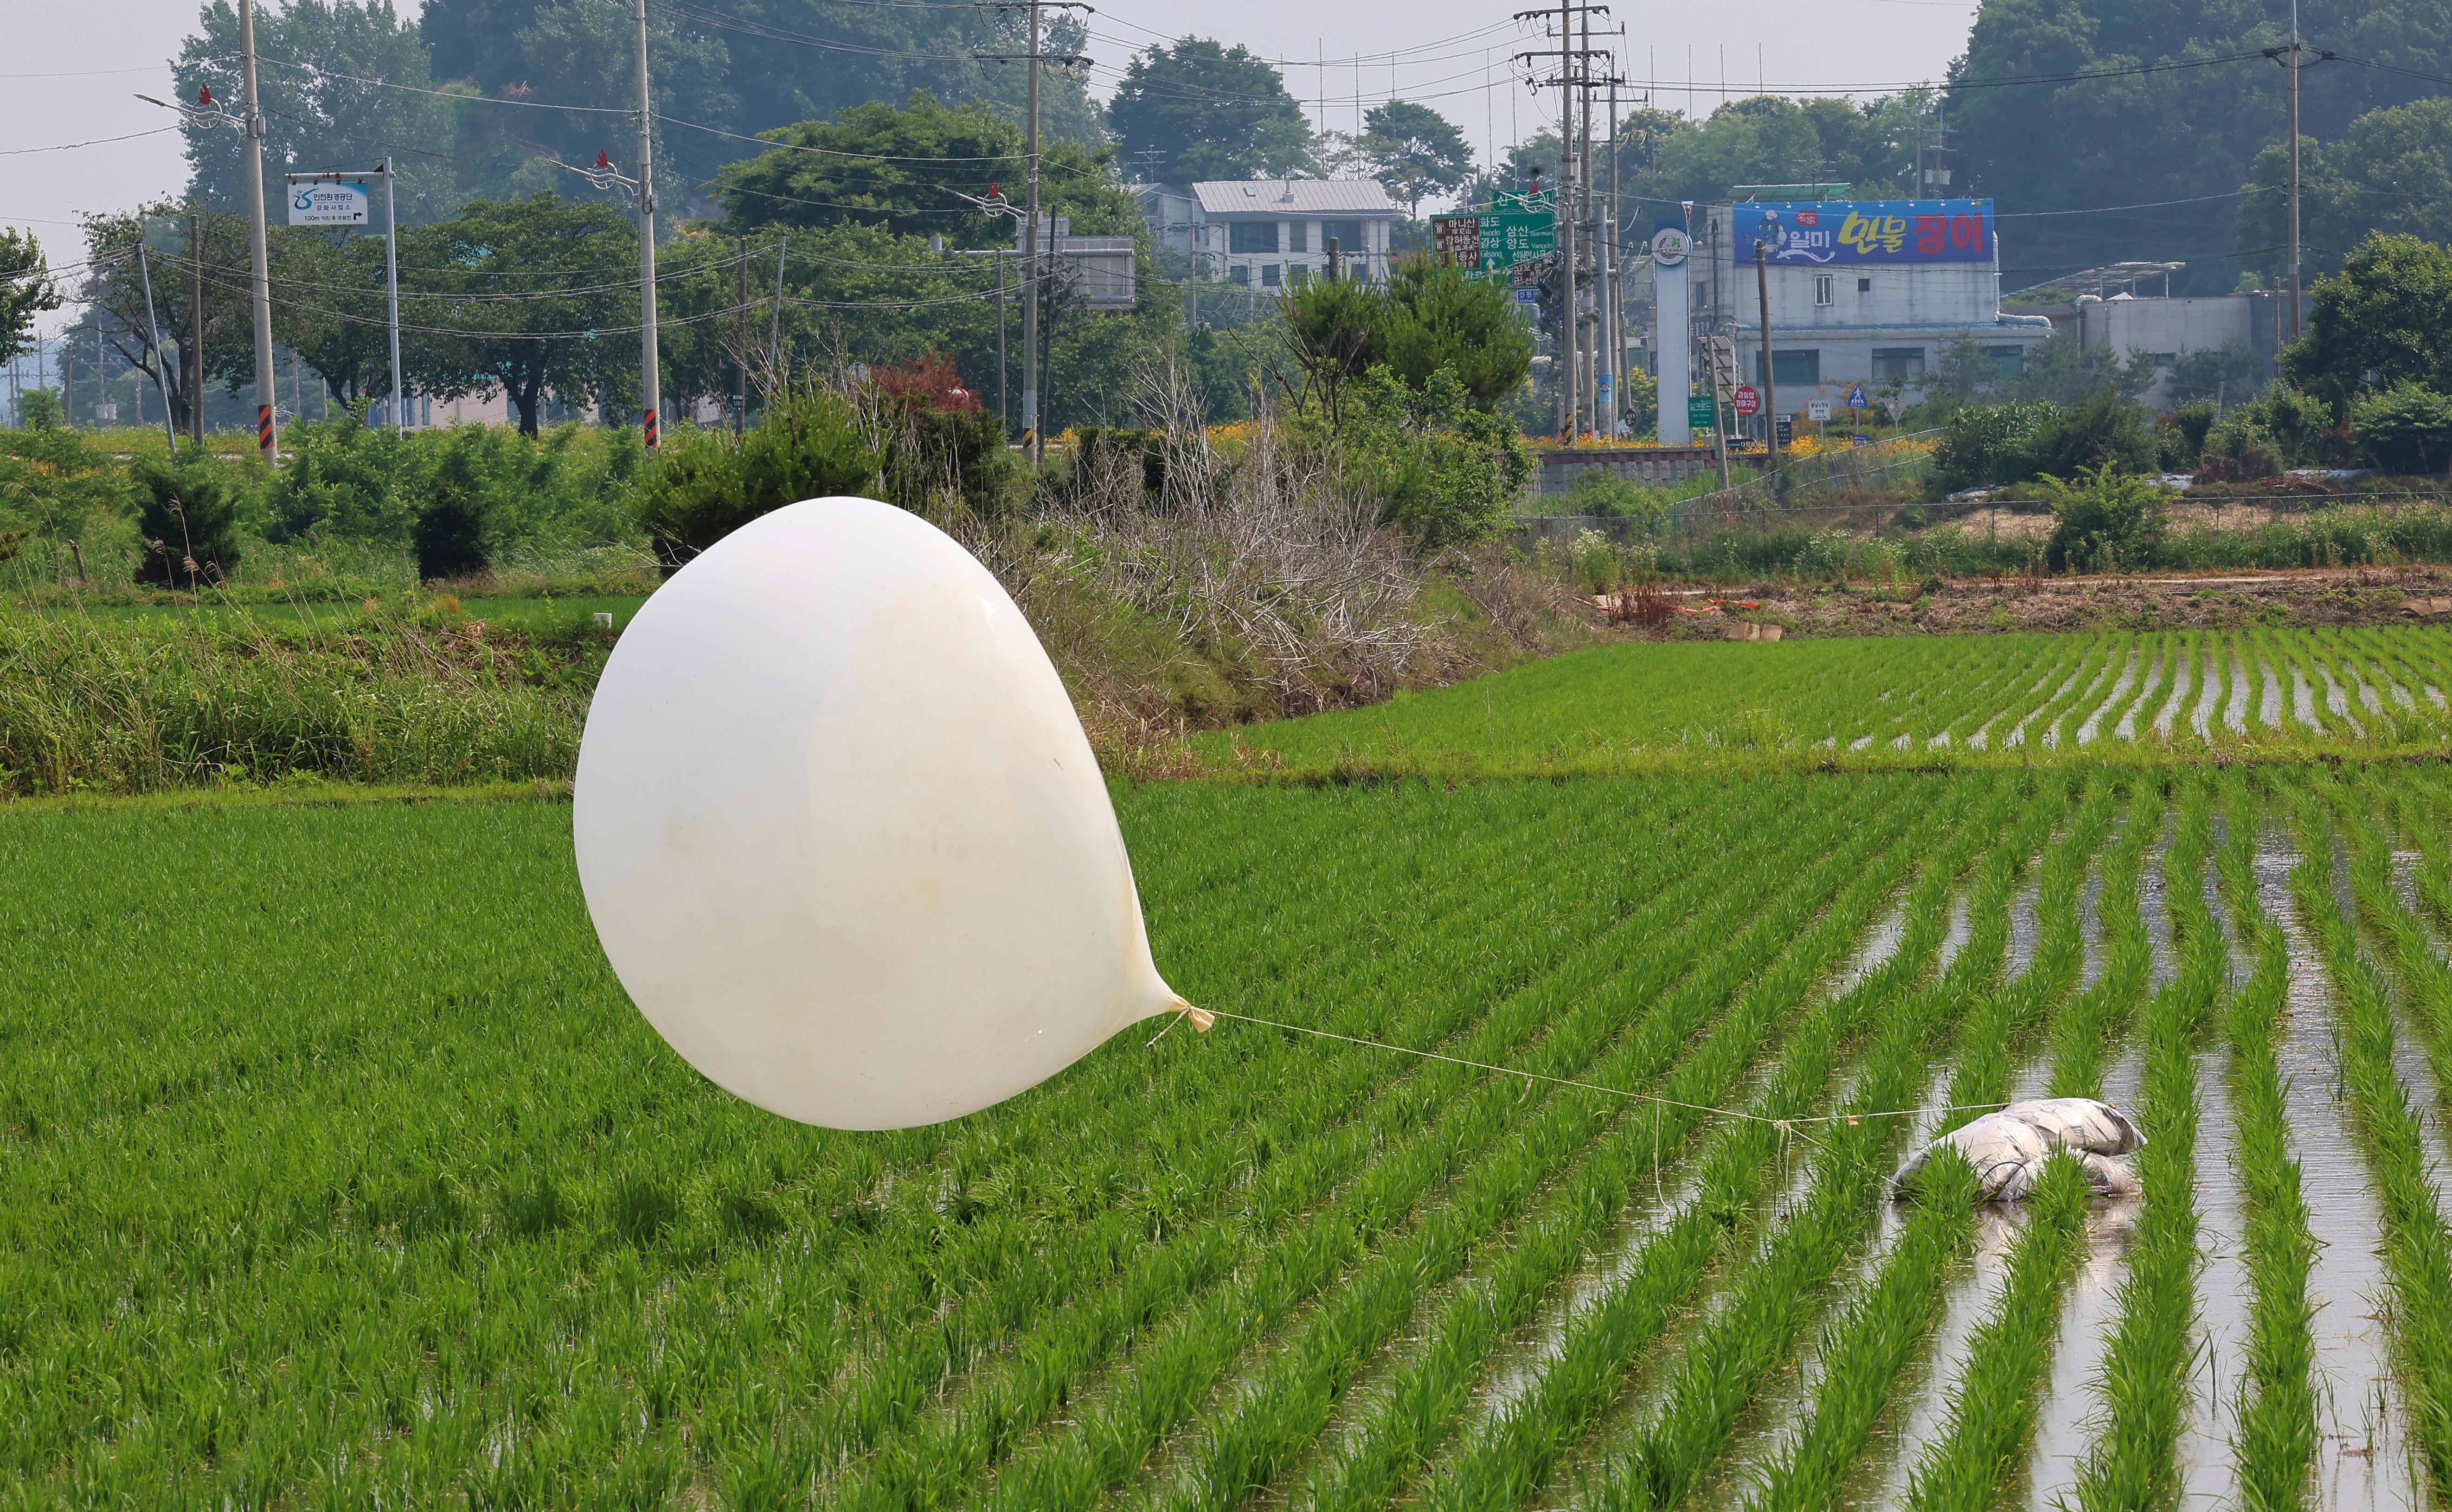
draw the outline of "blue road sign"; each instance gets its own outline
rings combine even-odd
[[[1854,408],[1868,407],[1869,402],[1864,386],[1860,383],[1851,387],[1845,402],[1848,406]]]

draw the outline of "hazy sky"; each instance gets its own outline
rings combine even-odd
[[[180,188],[187,175],[180,141],[168,112],[130,98],[136,92],[168,96],[168,59],[196,22],[197,0],[15,0],[9,6],[10,49],[0,80],[0,223],[36,231],[58,267],[78,258],[77,210],[120,207]],[[1477,0],[1416,0],[1411,4],[1324,5],[1295,0],[1248,0],[1237,7],[1180,0],[1101,0],[1093,27],[1094,91],[1103,96],[1134,49],[1194,30],[1283,62],[1288,87],[1333,128],[1353,130],[1356,109],[1395,95],[1432,104],[1463,128],[1481,152],[1529,134],[1556,111],[1556,91],[1529,92],[1511,70],[1510,53],[1552,46],[1537,27],[1513,23],[1509,7]],[[1937,76],[1963,49],[1974,6],[1967,0],[1763,0],[1751,5],[1627,6],[1607,21],[1627,25],[1620,71],[1633,82],[1657,77],[1659,104],[1707,113],[1722,97],[1754,92],[1761,82],[1781,89],[1882,88]],[[158,133],[64,150],[28,150],[150,131]]]

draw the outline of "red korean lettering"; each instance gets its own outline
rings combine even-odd
[[[1948,233],[1947,224],[1948,218],[1937,214],[1914,216],[1914,245],[1921,254],[1933,255],[1942,252],[1947,245]]]

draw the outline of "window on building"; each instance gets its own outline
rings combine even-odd
[[[2150,367],[2161,369],[2175,368],[2178,361],[2178,353],[2154,353],[2149,356]]]
[[[1287,265],[1286,273],[1288,282],[1291,286],[1299,287],[1307,284],[1312,270],[1308,265],[1295,264]]]
[[[1309,223],[1302,221],[1286,222],[1287,235],[1285,249],[1294,252],[1306,252],[1310,250],[1308,243]]]
[[[1252,277],[1253,265],[1248,264],[1232,265],[1230,271],[1232,282],[1240,286],[1248,288],[1252,285]]]
[[[1832,306],[1835,303],[1834,285],[1836,281],[1833,275],[1824,274],[1814,276],[1814,304],[1818,306]]]
[[[1861,293],[1870,292],[1872,280],[1869,277],[1859,277],[1856,282],[1857,291]]]
[[[1365,223],[1357,220],[1333,220],[1321,222],[1322,248],[1324,252],[1333,242],[1340,256],[1349,258],[1368,252],[1369,246]]]
[[[1261,284],[1263,287],[1278,287],[1281,282],[1281,265],[1273,263],[1261,265]]]
[[[1818,349],[1788,350],[1775,347],[1772,356],[1772,377],[1777,387],[1814,386],[1821,383]],[[1761,383],[1761,355],[1758,349],[1755,354],[1755,381]]]
[[[1921,347],[1874,347],[1871,354],[1873,378],[1877,381],[1920,378],[1925,370],[1925,349]]]
[[[1275,222],[1233,222],[1229,226],[1230,253],[1273,253],[1279,250],[1278,225]]]
[[[2021,372],[2023,364],[2023,347],[2016,345],[1985,346],[1983,353],[1996,364],[2001,377],[2014,377]]]

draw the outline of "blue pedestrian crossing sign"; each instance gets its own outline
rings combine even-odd
[[[1853,408],[1868,407],[1869,402],[1864,386],[1860,383],[1851,387],[1845,402],[1848,406]]]

